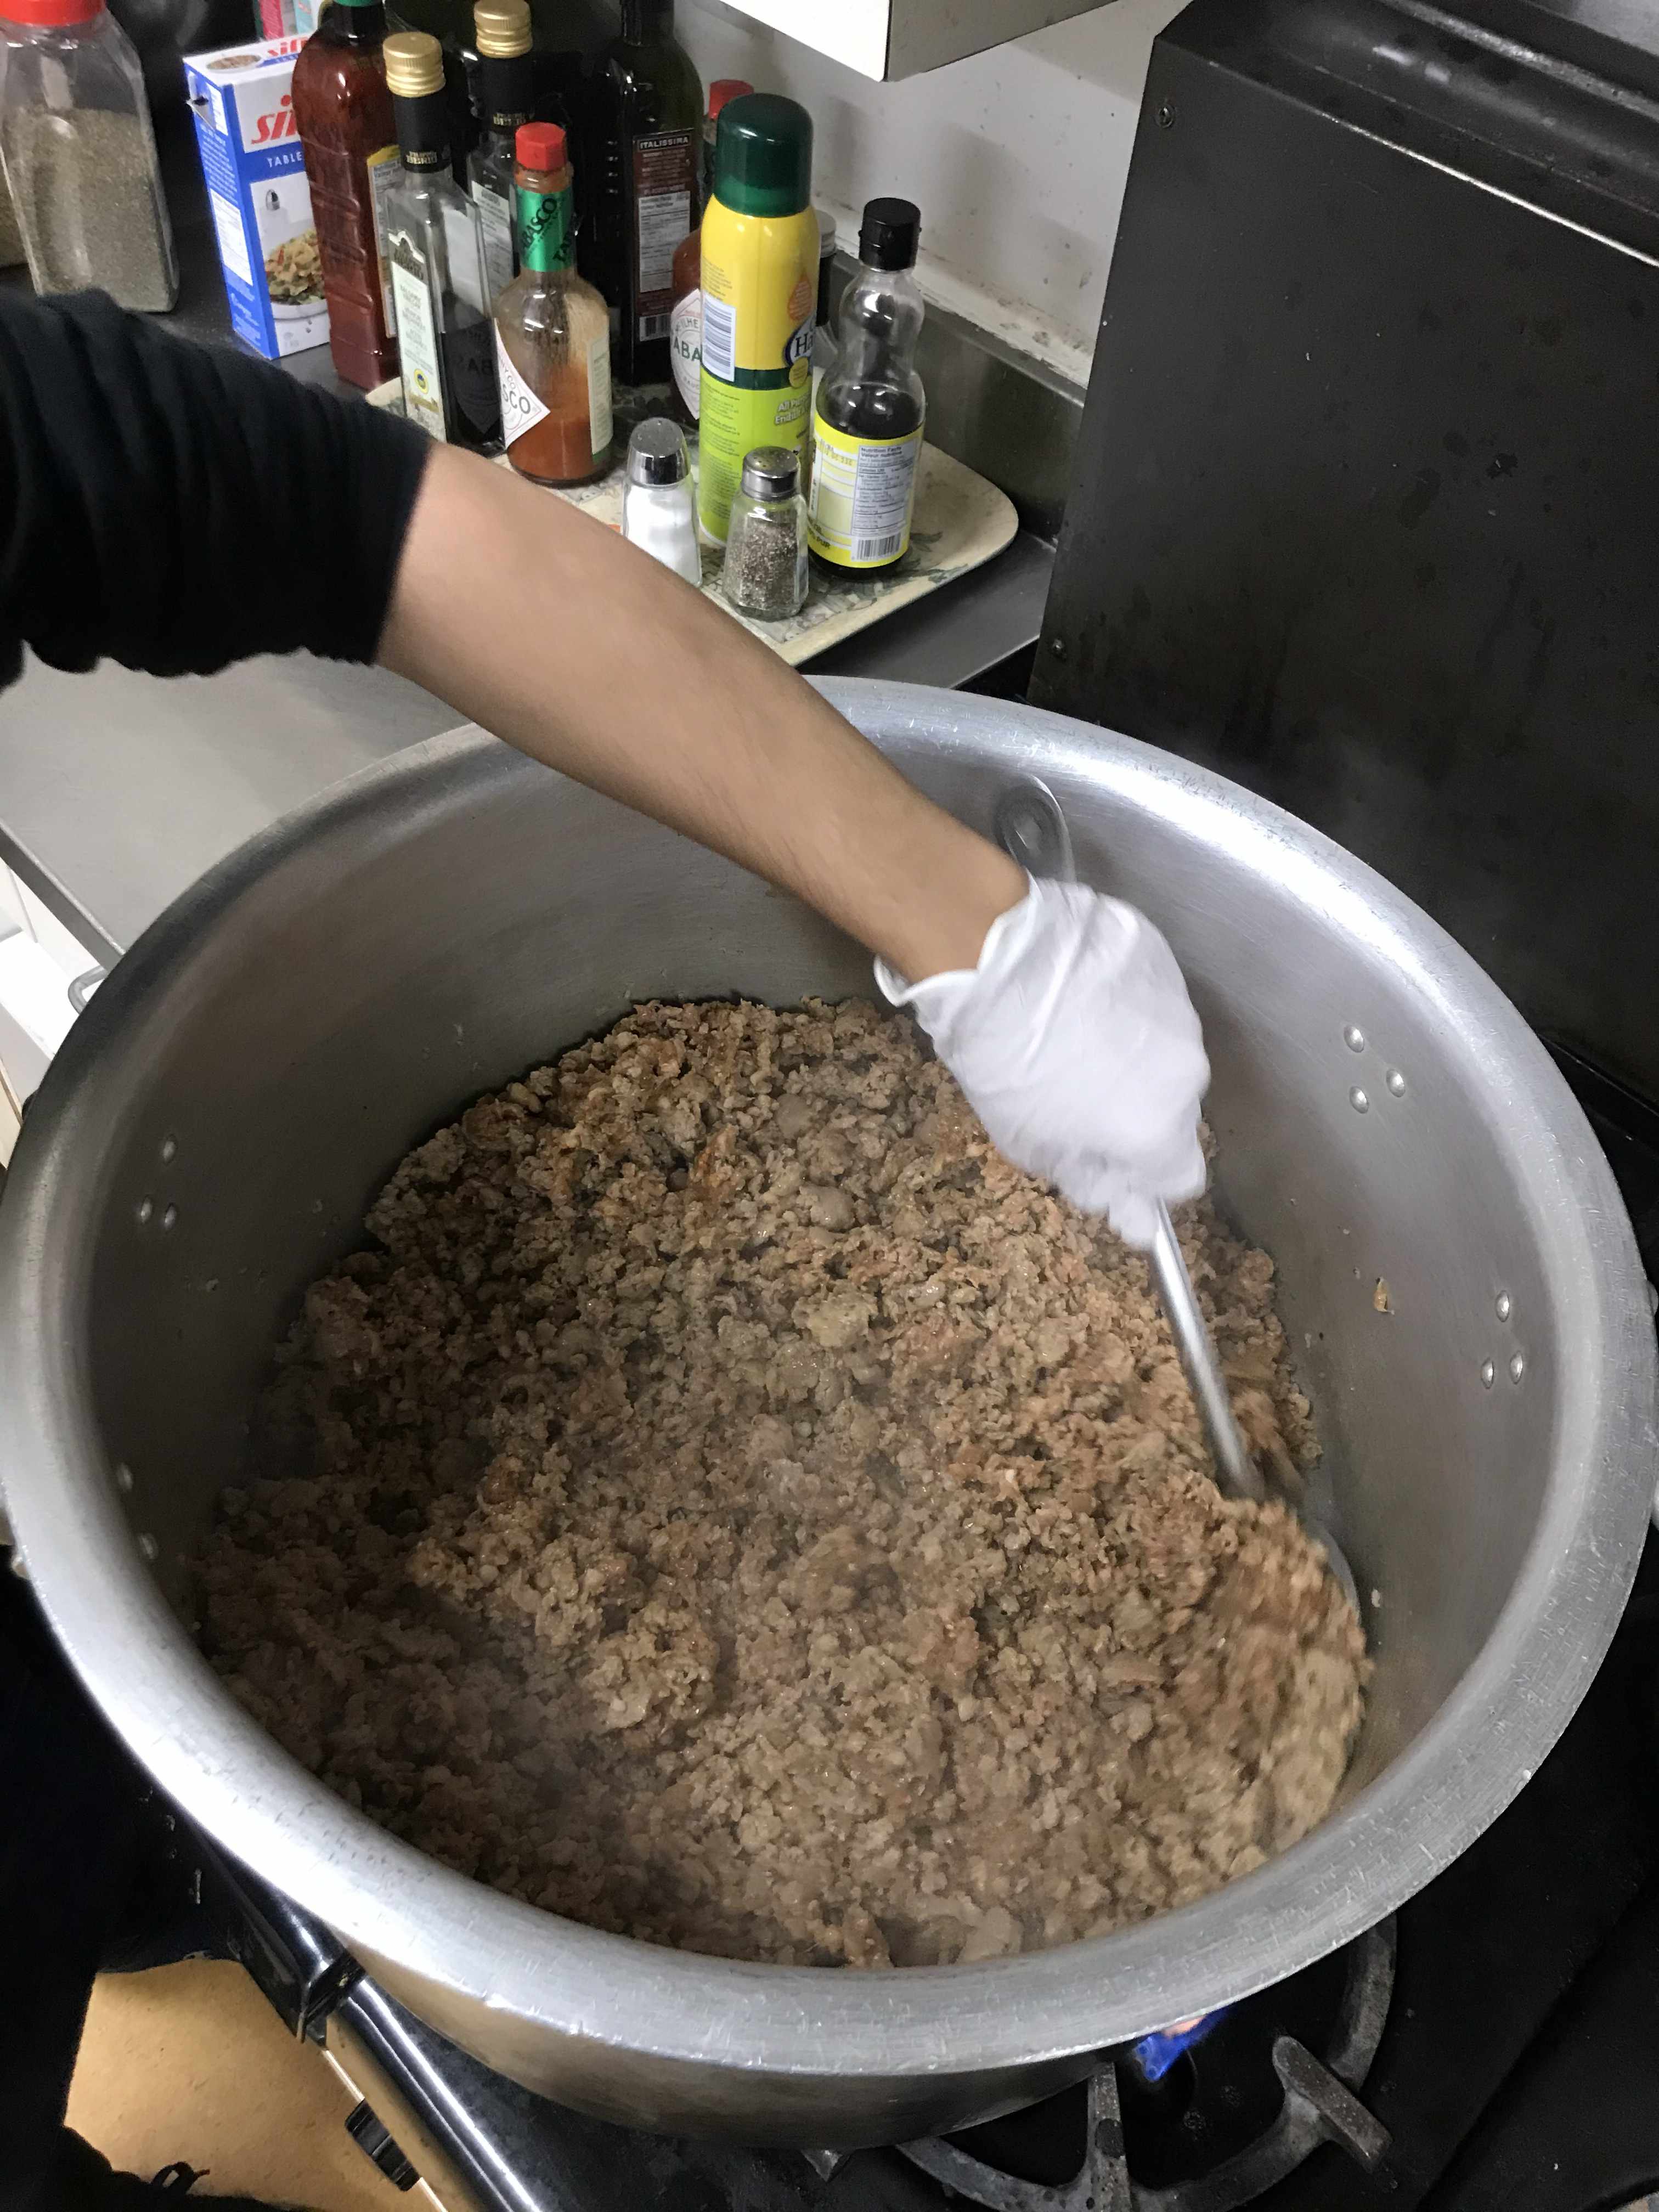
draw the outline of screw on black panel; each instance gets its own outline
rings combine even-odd
[[[1056,636],[1050,640],[1049,648],[1052,657],[1063,661],[1066,656],[1066,646],[1063,637]]]
[[[410,2191],[421,2177],[367,2101],[360,2101],[344,2123],[349,2134],[386,2179],[400,2191]]]
[[[1176,110],[1173,103],[1166,101],[1161,104],[1158,111],[1158,120],[1160,127],[1166,129],[1173,127],[1176,120]]]

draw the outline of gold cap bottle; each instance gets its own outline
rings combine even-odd
[[[427,33],[416,32],[394,33],[385,40],[382,50],[388,89],[395,98],[422,98],[444,90],[445,76],[442,52],[438,40]]]
[[[527,0],[477,0],[473,11],[477,48],[480,56],[495,58],[514,58],[532,51],[532,22]]]

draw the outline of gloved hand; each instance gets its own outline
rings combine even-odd
[[[992,924],[975,969],[947,971],[909,985],[878,960],[875,978],[890,1001],[911,1007],[998,1148],[1019,1168],[1051,1182],[1085,1212],[1103,1214],[1124,1241],[1144,1249],[1152,1242],[1155,1201],[1192,1199],[1204,1189],[1206,1169],[1198,1137],[1200,1103],[1210,1077],[1199,1023],[1175,958],[1162,934],[1136,909],[1080,885],[1032,878],[1027,897]]]

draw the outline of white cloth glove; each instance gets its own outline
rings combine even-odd
[[[1198,1133],[1200,1103],[1210,1077],[1200,1024],[1173,954],[1161,933],[1134,908],[1080,885],[1032,878],[1027,897],[992,924],[975,969],[947,971],[909,985],[878,960],[875,979],[890,1002],[911,1007],[998,1149],[1018,1167],[1050,1182],[1084,1211],[1103,1215],[1124,1241],[1145,1249],[1152,1241],[1157,1200],[1173,1203],[1200,1194],[1206,1172]]]

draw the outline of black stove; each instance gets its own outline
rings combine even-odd
[[[1086,2084],[954,2139],[848,2154],[759,2150],[647,2135],[585,2118],[495,2076],[389,1999],[307,1917],[181,1834],[196,1863],[197,1942],[245,1964],[294,2031],[325,2050],[362,2098],[349,2125],[368,2154],[407,2189],[423,2178],[447,2212],[585,2212],[649,2205],[667,2212],[933,2212],[950,2203],[1017,2212],[1619,2212],[1659,2183],[1659,1547],[1652,1540],[1607,1660],[1562,1741],[1516,1801],[1468,1851],[1392,1918],[1341,1952],[1221,2014],[1115,2053]],[[1659,1279],[1659,1115],[1564,1054],[1563,1063],[1609,1153],[1654,1279]]]

